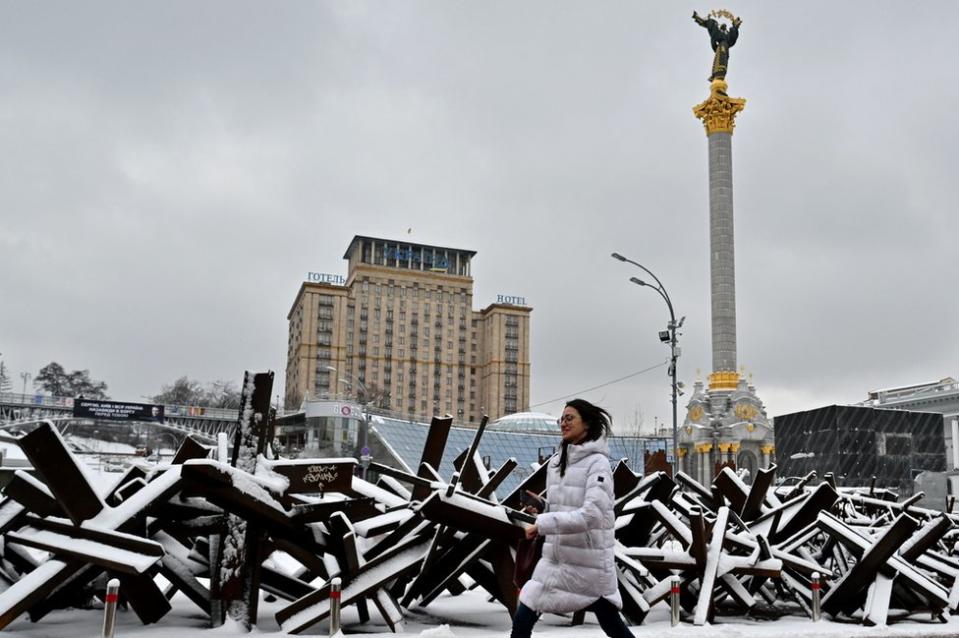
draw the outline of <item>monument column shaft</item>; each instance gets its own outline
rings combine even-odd
[[[734,233],[731,132],[714,132],[708,135],[710,233],[711,312],[713,371],[735,371],[737,364],[735,286]]]

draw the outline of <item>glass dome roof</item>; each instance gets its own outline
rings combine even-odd
[[[559,429],[557,422],[557,417],[546,413],[530,412],[521,412],[507,415],[489,424],[488,428],[492,430],[503,431],[526,432],[545,432],[558,435]]]

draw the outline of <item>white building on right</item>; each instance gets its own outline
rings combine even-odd
[[[857,405],[876,407],[938,413],[943,415],[943,433],[945,441],[946,461],[948,480],[948,495],[959,496],[959,419],[959,381],[951,377],[947,377],[938,381],[873,391],[869,392],[868,399]],[[929,486],[923,486],[927,491]]]

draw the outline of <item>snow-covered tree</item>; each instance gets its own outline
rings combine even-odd
[[[162,385],[161,392],[149,398],[155,403],[179,405],[196,405],[210,407],[240,409],[240,392],[235,383],[229,381],[217,380],[205,385],[185,375],[177,379],[171,384]]]
[[[34,386],[54,396],[66,396],[71,397],[82,396],[89,399],[107,399],[107,383],[91,378],[89,370],[76,370],[68,373],[58,362],[52,362],[42,368],[34,379]]]

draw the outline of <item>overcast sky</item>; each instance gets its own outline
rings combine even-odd
[[[669,316],[657,294],[627,282],[638,271],[608,257],[615,250],[645,264],[662,279],[685,321],[679,377],[687,383],[710,372],[707,138],[690,109],[707,96],[711,54],[707,33],[689,18],[719,6],[635,2],[169,2],[23,2],[0,3],[0,351],[19,391],[21,370],[34,374],[51,359],[105,381],[115,399],[137,400],[184,374],[203,381],[242,378],[243,369],[274,369],[281,395],[286,362],[287,312],[309,270],[346,275],[345,249],[355,233],[473,250],[476,308],[503,294],[526,296],[532,311],[532,403],[546,402],[664,362],[668,351],[656,338]],[[959,36],[954,2],[773,2],[728,5],[744,21],[727,73],[730,94],[748,99],[733,138],[739,357],[772,415],[862,399],[872,390],[959,375],[956,196],[959,95],[954,49]],[[618,423],[669,419],[669,380],[663,367],[583,395],[611,408]],[[557,413],[562,402],[536,408]]]

